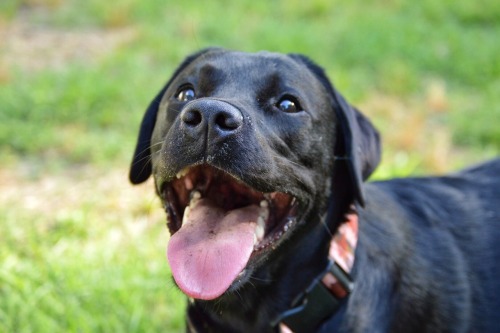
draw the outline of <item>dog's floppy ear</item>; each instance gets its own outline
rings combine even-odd
[[[291,54],[290,56],[306,65],[325,87],[331,96],[333,107],[335,111],[337,120],[336,139],[334,151],[336,158],[337,171],[342,168],[339,164],[344,163],[350,178],[350,185],[353,192],[354,199],[358,201],[361,205],[364,205],[364,197],[362,184],[372,173],[380,162],[381,154],[381,150],[379,133],[374,127],[369,120],[347,102],[344,98],[332,85],[325,74],[323,69],[304,56],[295,54]]]
[[[152,133],[155,126],[159,104],[165,92],[168,88],[175,77],[186,67],[193,61],[200,56],[214,49],[212,48],[208,48],[200,51],[186,58],[176,70],[171,78],[155,97],[149,105],[146,111],[141,124],[138,139],[130,168],[129,177],[130,181],[134,184],[138,184],[147,180],[152,173],[151,154],[150,150]]]
[[[364,197],[362,184],[372,173],[379,164],[381,156],[381,152],[380,137],[378,132],[367,118],[349,104],[339,92],[333,89],[333,98],[335,102],[335,108],[338,124],[337,129],[335,153],[336,158],[346,162],[354,188],[354,193],[355,197],[360,204],[364,206]]]

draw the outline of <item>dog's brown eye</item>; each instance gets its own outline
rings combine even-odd
[[[182,102],[187,102],[192,100],[196,98],[194,90],[190,87],[185,87],[178,92],[176,96],[176,99]]]
[[[301,108],[298,102],[295,101],[291,98],[285,97],[278,102],[277,107],[282,111],[288,113],[295,113],[301,111]]]

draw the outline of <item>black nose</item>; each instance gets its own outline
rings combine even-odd
[[[209,99],[199,99],[188,104],[180,114],[181,125],[184,132],[194,138],[199,138],[208,135],[208,140],[215,140],[236,134],[243,124],[243,115],[237,108],[228,103],[222,101]]]

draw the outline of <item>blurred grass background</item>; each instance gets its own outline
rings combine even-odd
[[[143,110],[184,56],[206,46],[219,46],[247,51],[265,50],[304,53],[324,67],[339,90],[373,120],[383,134],[384,156],[375,178],[450,171],[498,155],[500,148],[500,2],[495,0],[424,0],[420,1],[386,0],[236,1],[44,0],[0,0],[0,332],[183,332],[184,298],[172,285],[164,254],[167,238],[163,215],[150,183],[132,188],[127,181],[127,170]]]

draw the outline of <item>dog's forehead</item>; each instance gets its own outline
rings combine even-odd
[[[187,75],[204,76],[223,77],[228,80],[239,78],[243,78],[247,80],[260,81],[272,78],[277,78],[292,83],[300,83],[317,81],[315,77],[305,64],[298,62],[288,55],[264,51],[256,53],[250,53],[222,50],[215,50],[201,56],[185,69]]]
[[[257,71],[262,70],[266,71],[280,69],[287,69],[289,70],[298,69],[297,63],[284,54],[263,51],[256,53],[251,53],[232,51],[222,51],[210,53],[205,57],[200,58],[201,62],[205,61],[217,67],[221,66],[229,70],[234,69],[238,70],[243,69],[249,69]]]

